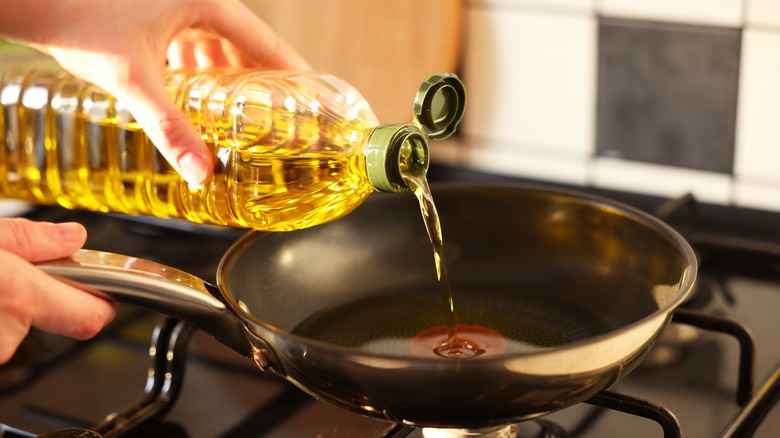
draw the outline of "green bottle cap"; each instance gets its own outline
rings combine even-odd
[[[417,93],[414,104],[414,123],[380,125],[372,131],[368,139],[365,153],[368,178],[374,187],[381,191],[396,193],[410,191],[402,175],[424,177],[427,172],[429,164],[429,156],[428,139],[440,140],[448,137],[455,131],[464,114],[466,99],[465,87],[456,75],[449,73],[435,75],[422,84]]]
[[[414,121],[425,130],[428,137],[435,140],[445,139],[454,133],[464,114],[466,102],[466,96],[465,87],[461,81],[455,74],[447,73],[434,75],[420,86],[414,104]]]
[[[370,135],[366,149],[366,168],[369,180],[374,187],[381,191],[387,192],[398,193],[410,191],[403,179],[402,173],[418,176],[424,175],[427,171],[429,163],[429,154],[427,140],[422,131],[414,125],[408,124],[392,125],[379,125]]]

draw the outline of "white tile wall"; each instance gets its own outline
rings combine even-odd
[[[537,179],[631,191],[670,197],[692,192],[697,198],[711,202],[780,211],[780,0],[468,0],[462,74],[470,98],[458,145],[450,147],[446,161],[470,168]],[[600,16],[742,28],[743,32],[737,117],[735,176],[595,156],[595,114],[597,42],[597,23]]]
[[[600,13],[609,16],[659,21],[680,22],[695,24],[727,26],[734,27],[741,26],[742,20],[743,0],[600,0]]]
[[[564,157],[571,157],[570,163],[581,166],[593,152],[595,74],[596,20],[591,13],[550,13],[533,8],[480,8],[470,9],[467,14],[463,77],[469,96],[466,116],[460,131],[468,138],[472,139],[483,152],[465,157],[468,163],[488,168],[494,166],[512,174],[528,170],[523,161],[514,159],[519,156],[534,157],[540,162],[554,163]],[[546,174],[543,168],[531,166],[535,174]],[[573,173],[583,175],[585,170],[583,166]]]
[[[731,178],[727,175],[711,172],[638,162],[633,162],[603,157],[599,157],[594,163],[592,171],[592,182],[595,186],[668,197],[678,197],[691,193],[700,201],[720,204],[729,203],[731,195]]]
[[[747,29],[743,34],[737,120],[735,164],[736,203],[754,206],[762,205],[774,209],[780,209],[780,196],[766,196],[780,190],[780,33]]]
[[[771,180],[780,186],[780,33],[746,30],[743,35],[737,121],[735,167],[735,174],[742,179],[764,179]]]
[[[780,1],[774,0],[748,0],[745,4],[745,21],[747,26],[752,28],[769,27],[776,29],[780,29]]]
[[[534,179],[544,181],[558,182],[582,186],[587,184],[589,162],[592,158],[588,155],[572,154],[547,150],[542,151],[532,148],[509,148],[506,143],[486,138],[470,140],[470,147],[464,149],[461,153],[461,162],[474,169],[487,172],[496,172],[506,175]]]
[[[767,184],[755,183],[748,181],[738,181],[734,189],[734,194],[735,204],[744,207],[774,211],[780,211],[780,186]]]

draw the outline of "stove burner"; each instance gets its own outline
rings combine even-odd
[[[78,429],[74,428],[72,429],[67,429],[54,431],[43,434],[38,436],[37,438],[102,438],[102,436],[96,432],[84,429]]]
[[[431,428],[415,429],[410,427],[402,426],[398,429],[382,437],[383,438],[524,438],[528,437],[541,438],[569,438],[573,436],[566,432],[564,428],[554,422],[542,419],[535,419],[519,424],[515,424],[493,428],[471,430],[457,429],[439,429]]]
[[[490,428],[486,430],[474,430],[470,431],[456,430],[448,430],[426,429],[421,430],[421,436],[425,438],[523,438],[527,437],[542,438],[568,438],[573,437],[564,428],[554,422],[542,419],[536,419],[524,423],[505,426],[497,428]]]
[[[513,424],[505,426],[485,428],[475,429],[448,429],[426,428],[421,429],[422,438],[517,438],[518,425]]]

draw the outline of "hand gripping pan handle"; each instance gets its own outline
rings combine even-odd
[[[251,357],[252,351],[245,329],[238,318],[226,306],[218,289],[200,278],[183,271],[150,261],[112,253],[89,250],[79,250],[70,257],[36,264],[43,271],[81,289],[99,296],[107,296],[120,302],[139,306],[166,314],[193,324],[227,346],[247,357]]]

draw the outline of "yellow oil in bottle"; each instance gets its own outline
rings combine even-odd
[[[0,196],[72,208],[183,219],[195,222],[278,231],[304,228],[340,217],[357,207],[375,189],[367,179],[363,151],[365,139],[377,123],[373,114],[359,95],[334,78],[302,73],[283,79],[243,73],[179,73],[168,76],[169,90],[211,149],[215,163],[214,177],[202,187],[190,187],[163,158],[129,114],[109,94],[62,72],[16,71],[0,77],[2,144],[0,171],[3,175]]]
[[[446,326],[424,331],[412,343],[445,358],[463,358],[500,353],[501,335],[485,328],[457,324],[453,297],[447,271],[440,223],[425,174],[428,166],[427,138],[444,139],[454,131],[462,116],[465,94],[455,75],[436,75],[422,86],[415,101],[414,124],[380,126],[365,100],[347,84],[331,76],[314,72],[178,72],[167,75],[167,90],[208,145],[214,161],[213,177],[202,187],[190,187],[165,160],[122,104],[100,89],[58,70],[19,69],[0,70],[0,196],[73,208],[184,219],[194,222],[279,231],[302,229],[336,219],[352,211],[374,190],[415,192],[433,248],[436,269],[447,311]]]

